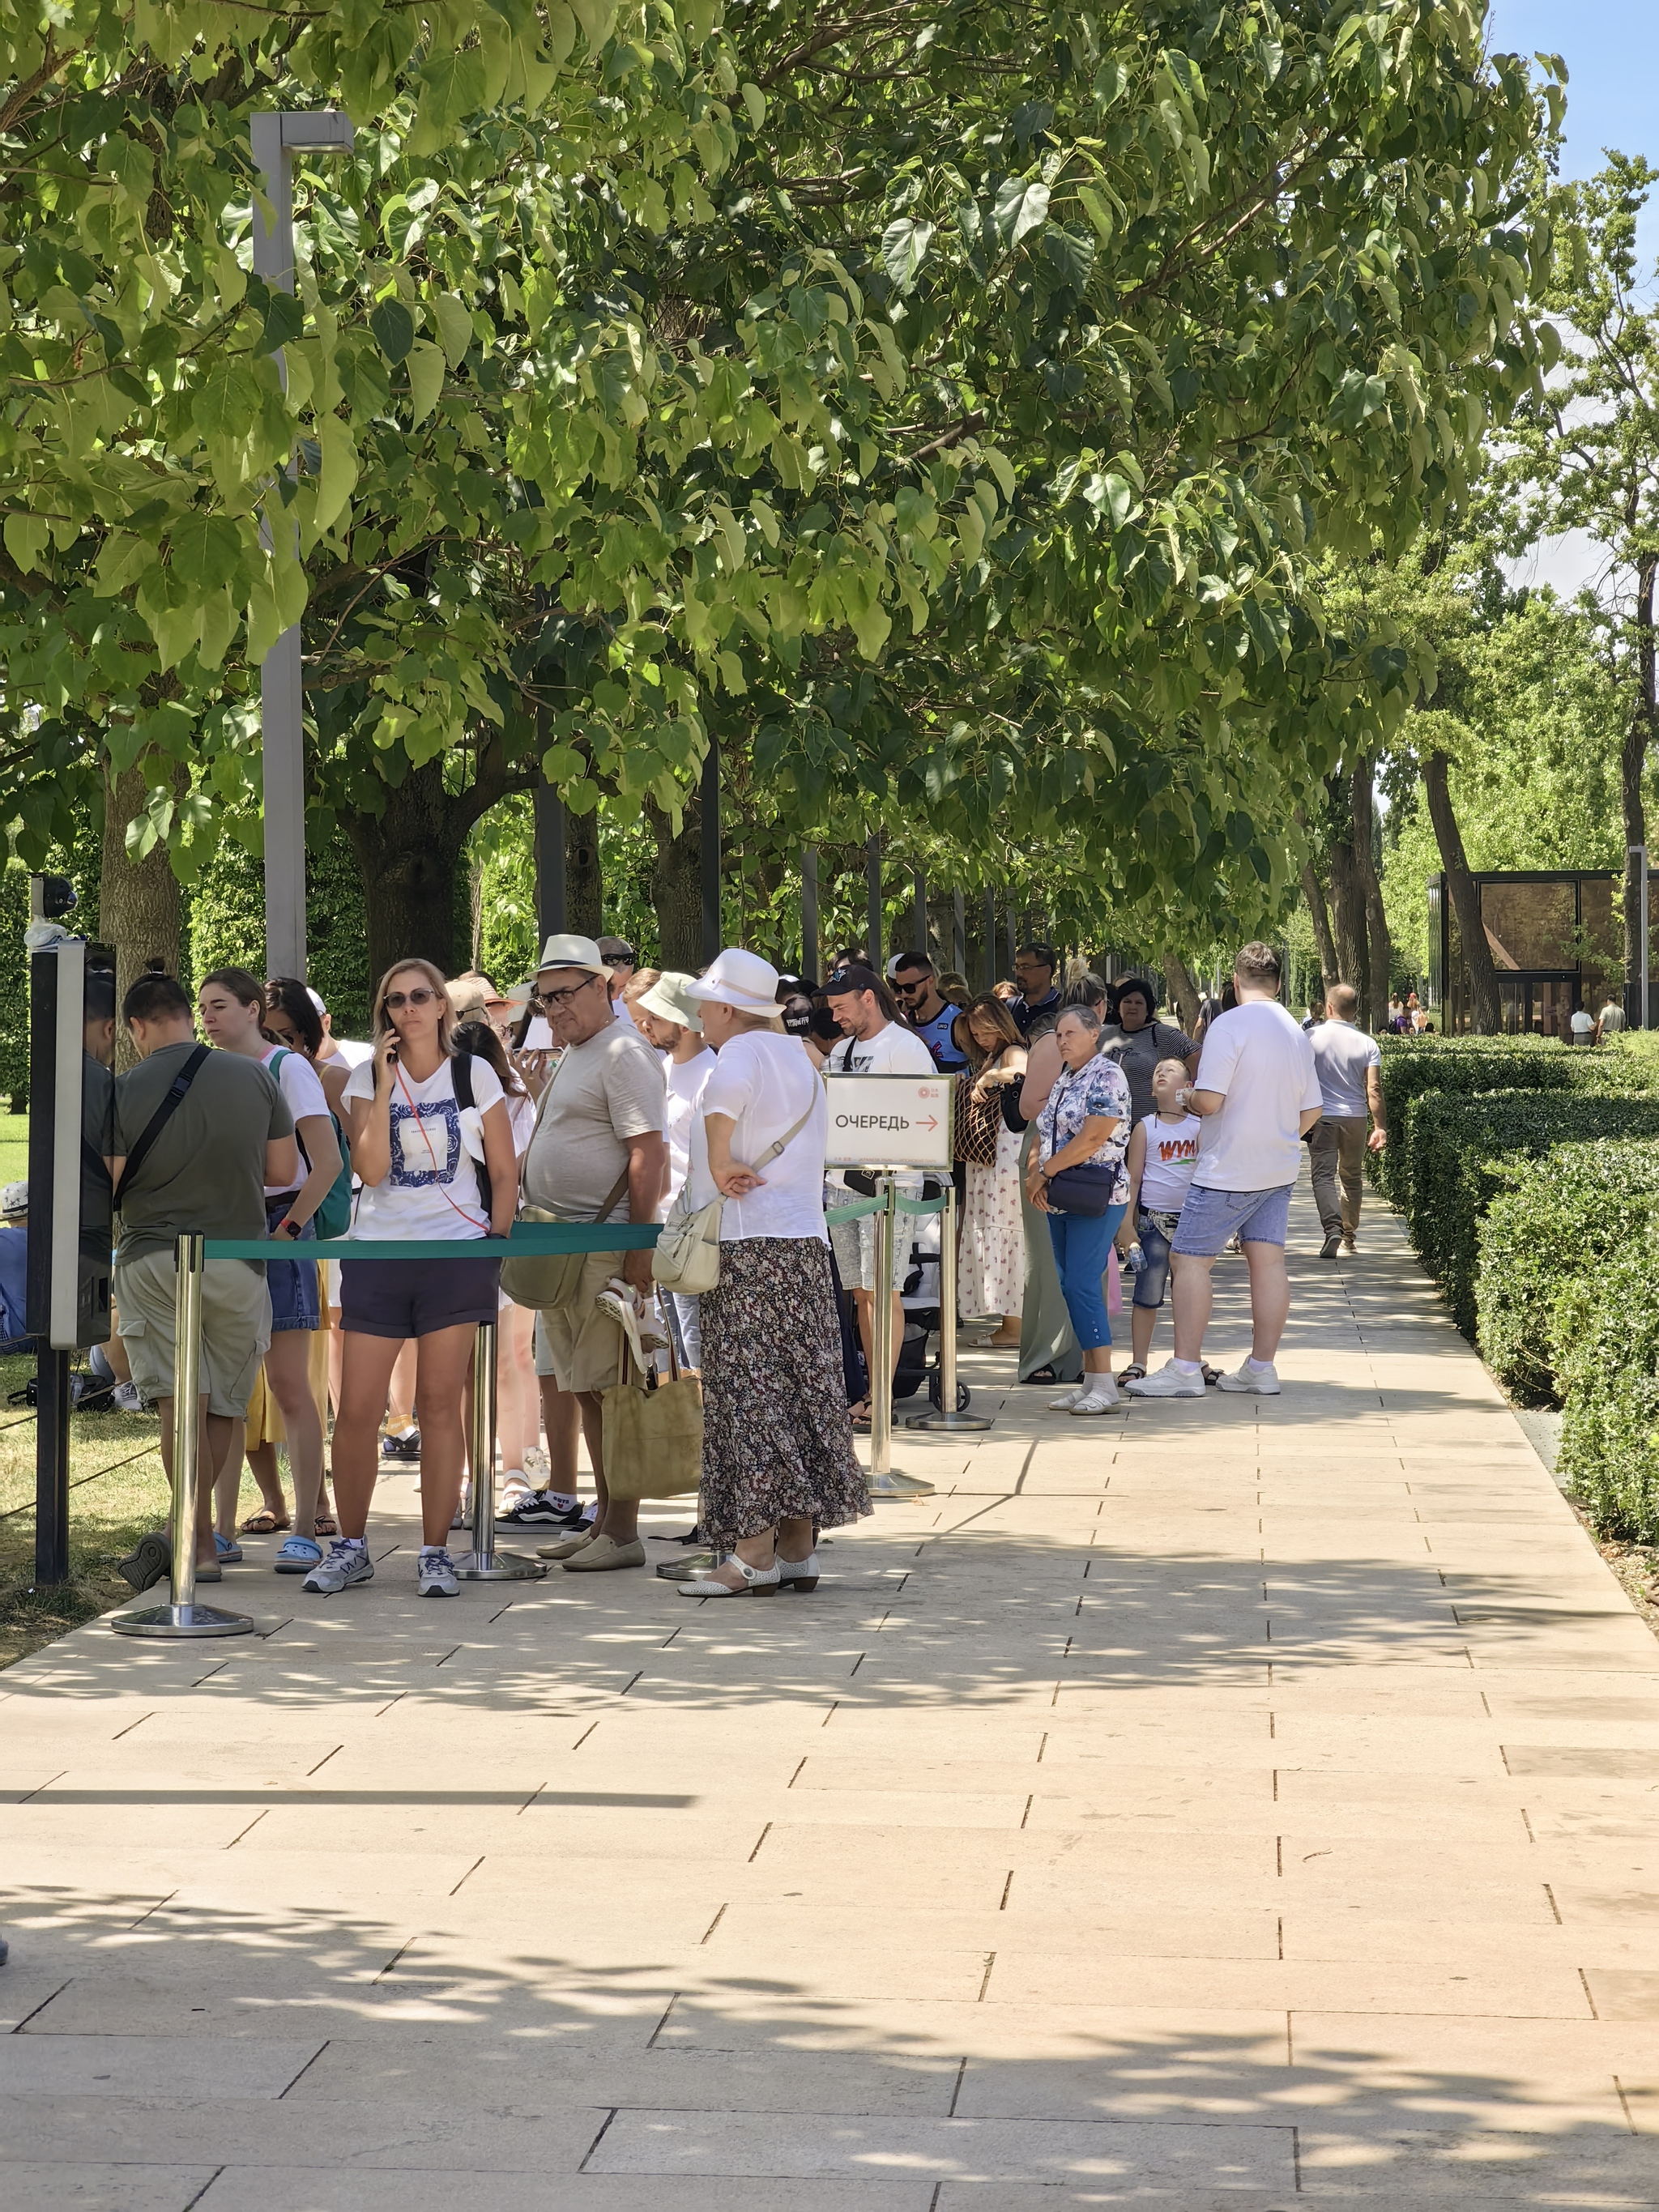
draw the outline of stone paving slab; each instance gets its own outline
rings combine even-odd
[[[412,1480],[385,1483],[372,1586],[325,1602],[274,1582],[260,1541],[218,1590],[261,1631],[236,1644],[136,1648],[94,1624],[0,1675],[0,1906],[13,1960],[0,1978],[0,2204],[25,2212],[1035,2212],[1139,2203],[1193,2212],[1279,2212],[1320,2197],[1413,2212],[1451,2206],[1659,2208],[1659,1644],[1633,1612],[1386,1218],[1368,1210],[1360,1256],[1322,1264],[1304,1188],[1292,1214],[1293,1314],[1280,1400],[1144,1404],[1086,1427],[1053,1415],[1000,1354],[965,1355],[983,1436],[900,1435],[895,1456],[938,1492],[833,1535],[813,1599],[698,1607],[642,1574],[414,1598]],[[1243,1345],[1243,1268],[1221,1263],[1212,1355],[1232,1365]],[[678,1503],[647,1514],[653,1537],[687,1525]]]

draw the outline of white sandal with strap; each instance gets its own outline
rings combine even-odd
[[[722,1568],[735,1567],[744,1580],[736,1589],[709,1577],[681,1582],[674,1585],[682,1595],[700,1597],[725,1598],[750,1595],[764,1596],[775,1594],[780,1588],[781,1578],[780,1566],[775,1558],[771,1569],[763,1571],[751,1567],[734,1555],[720,1564]]]

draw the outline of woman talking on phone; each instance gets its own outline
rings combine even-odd
[[[374,998],[373,1058],[355,1069],[344,1090],[352,1165],[363,1184],[349,1234],[357,1238],[412,1238],[464,1243],[509,1231],[518,1198],[515,1154],[503,1086],[487,1061],[453,1050],[453,1018],[442,976],[428,962],[400,962],[381,979]],[[342,1270],[343,1388],[331,1454],[341,1535],[302,1588],[330,1595],[373,1577],[364,1535],[379,1464],[378,1431],[394,1362],[406,1340],[416,1340],[416,1407],[421,1431],[423,1540],[416,1571],[421,1595],[455,1595],[459,1588],[446,1544],[463,1480],[462,1401],[477,1325],[497,1316],[499,1261],[455,1258],[344,1261]]]

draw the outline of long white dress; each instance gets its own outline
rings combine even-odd
[[[958,1273],[958,1305],[963,1316],[1020,1315],[1024,1294],[1024,1241],[1021,1206],[1019,1166],[1021,1136],[1000,1127],[994,1165],[969,1162]]]

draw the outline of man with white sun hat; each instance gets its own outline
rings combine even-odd
[[[660,1058],[635,1027],[615,1018],[609,991],[611,971],[593,939],[567,932],[548,938],[538,968],[537,986],[552,1035],[564,1050],[540,1102],[522,1173],[526,1200],[568,1220],[645,1223],[656,1219],[665,1182],[665,1079]],[[574,1573],[643,1566],[646,1553],[637,1534],[638,1501],[611,1500],[604,1476],[601,1391],[617,1382],[623,1365],[623,1330],[612,1303],[598,1304],[611,1277],[648,1297],[653,1287],[651,1252],[644,1249],[587,1254],[577,1293],[568,1305],[543,1312],[537,1334],[536,1368],[577,1398],[595,1481],[599,1510],[588,1534],[543,1549]]]

